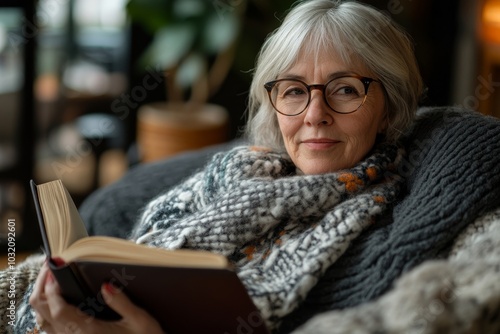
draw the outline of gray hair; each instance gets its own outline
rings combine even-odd
[[[317,56],[320,50],[328,50],[335,53],[346,63],[359,60],[383,83],[388,124],[385,136],[387,141],[394,142],[405,132],[414,119],[418,103],[423,90],[423,84],[414,54],[413,46],[407,34],[386,15],[372,7],[355,2],[343,2],[332,0],[312,0],[301,2],[289,12],[281,26],[266,39],[259,54],[250,90],[246,134],[253,144],[266,146],[277,149],[284,149],[283,140],[278,125],[276,113],[268,99],[267,93],[263,86],[266,82],[277,79],[279,75],[293,66],[302,52]]]

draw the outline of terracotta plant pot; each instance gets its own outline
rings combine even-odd
[[[229,119],[227,110],[220,106],[212,104],[206,104],[195,108],[186,106],[182,104],[173,104],[158,102],[144,105],[138,110],[137,121],[137,140],[141,157],[141,161],[146,162],[155,161],[184,151],[191,150],[214,144],[221,143],[227,140],[228,126]]]

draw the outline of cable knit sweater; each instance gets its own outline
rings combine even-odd
[[[366,225],[336,262],[330,265],[296,310],[284,319],[279,331],[288,332],[305,323],[298,331],[302,333],[345,332],[430,333],[451,332],[464,333],[480,332],[489,333],[498,332],[500,303],[498,253],[500,236],[498,214],[483,215],[500,205],[500,122],[471,113],[466,113],[450,110],[444,117],[435,110],[428,110],[416,124],[413,132],[404,142],[409,155],[399,165],[398,173],[407,178],[401,201],[392,204],[391,214],[380,215],[375,225]],[[15,272],[20,282],[16,296],[26,298],[40,262],[32,260],[16,268]],[[9,272],[0,272],[0,312],[2,333],[6,331],[6,299],[5,295]],[[29,319],[29,310],[20,308],[17,315],[18,320],[22,315]],[[136,235],[151,235],[155,229],[146,229],[140,232]],[[391,286],[398,277],[402,277],[391,291]],[[344,308],[344,311],[329,311]]]

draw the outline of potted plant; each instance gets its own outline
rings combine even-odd
[[[204,0],[129,0],[127,4],[127,12],[131,20],[140,25],[154,37],[140,59],[141,66],[161,67],[164,72],[167,101],[145,104],[139,108],[137,116],[137,139],[142,161],[153,161],[186,150],[224,141],[227,135],[228,113],[223,107],[208,103],[209,98],[216,92],[230,70],[234,58],[242,14],[246,6],[246,0],[233,1],[233,5]]]

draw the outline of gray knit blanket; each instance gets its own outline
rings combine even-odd
[[[388,334],[440,334],[444,333],[463,334],[500,334],[500,208],[483,216],[479,217],[456,238],[450,252],[446,258],[425,261],[397,279],[392,289],[375,300],[350,308],[319,313],[294,332],[294,334],[344,334],[348,333],[365,334],[383,333]]]
[[[237,147],[225,153],[216,154],[205,169],[148,204],[133,237],[137,242],[168,249],[185,248],[201,249],[225,255],[235,263],[240,278],[271,329],[276,328],[282,318],[298,306],[332,263],[336,261],[356,238],[397,198],[402,180],[395,172],[402,157],[402,150],[394,145],[380,145],[371,155],[352,169],[321,175],[301,175],[292,164],[288,156],[261,148],[251,147]]]

